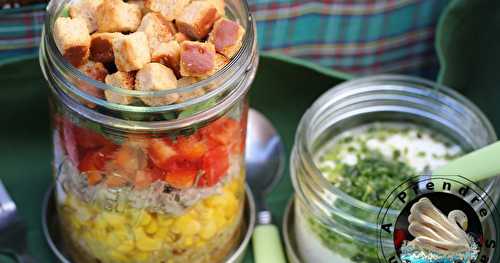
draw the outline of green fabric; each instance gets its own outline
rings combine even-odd
[[[55,259],[45,242],[41,228],[41,204],[44,193],[51,182],[51,147],[47,102],[48,90],[36,60],[30,60],[20,63],[12,64],[6,67],[0,67],[0,80],[2,92],[0,103],[4,108],[0,117],[2,125],[0,140],[0,166],[2,170],[0,177],[16,203],[20,214],[27,221],[29,228],[29,250],[41,263],[55,263]],[[322,93],[330,87],[340,82],[337,73],[313,65],[303,66],[299,64],[299,60],[291,60],[289,64],[280,59],[262,56],[258,72],[250,94],[251,106],[267,114],[283,137],[288,156],[292,146],[295,130],[301,116],[310,104]],[[268,200],[276,223],[280,227],[285,206],[293,191],[287,171]],[[252,263],[252,254],[248,253],[245,262]]]
[[[498,133],[500,129],[500,73],[500,0],[454,0],[448,6],[442,15],[438,25],[436,36],[436,47],[440,62],[441,70],[437,81],[457,90],[470,99],[484,112],[493,123]]]
[[[28,222],[28,230],[29,250],[36,258],[48,263],[56,262],[52,256],[45,242],[41,229],[41,204],[43,195],[50,182],[51,145],[49,132],[47,95],[48,90],[41,74],[37,61],[30,60],[24,62],[12,64],[5,67],[0,67],[0,79],[2,94],[0,98],[0,104],[3,108],[0,118],[1,127],[0,132],[0,166],[2,170],[0,177],[16,203],[20,214]]]

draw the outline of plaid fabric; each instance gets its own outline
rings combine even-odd
[[[396,72],[433,78],[437,70],[437,60],[434,49],[434,40],[435,26],[440,13],[449,1],[445,0],[249,0],[257,21],[259,42],[260,48],[266,51],[275,52],[308,60],[341,71],[357,75],[362,75],[387,72]]]
[[[22,8],[0,10],[0,65],[29,58],[37,57],[38,52],[38,48],[43,21],[44,21],[45,5],[41,4]]]
[[[249,4],[257,19],[259,44],[262,50],[279,53],[308,60],[333,69],[353,74],[360,75],[388,72],[394,72],[417,75],[433,78],[437,70],[437,60],[434,49],[434,36],[436,22],[442,10],[447,4],[449,0],[272,0],[250,0]],[[12,10],[0,10],[0,65],[22,59],[36,56],[44,12],[42,5]]]

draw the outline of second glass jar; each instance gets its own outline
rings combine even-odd
[[[297,132],[291,159],[291,175],[296,195],[294,200],[295,232],[299,255],[304,262],[370,263],[379,261],[378,253],[381,245],[388,250],[394,249],[392,236],[379,236],[378,216],[381,208],[373,205],[384,201],[387,196],[380,196],[380,200],[371,196],[362,200],[347,193],[350,189],[334,186],[319,169],[318,157],[326,145],[338,145],[343,141],[337,138],[351,139],[355,136],[341,137],[348,132],[377,123],[389,130],[392,124],[402,125],[410,130],[419,127],[430,131],[460,148],[463,153],[486,146],[496,140],[496,135],[490,123],[476,106],[459,94],[450,89],[422,79],[390,75],[385,76],[368,77],[346,82],[332,89],[319,98],[305,114],[302,119]],[[495,201],[498,197],[498,178],[481,182],[482,186]],[[387,194],[402,181],[393,178],[393,183],[386,185]],[[398,215],[398,210],[389,210],[386,216],[394,222]],[[368,194],[368,183],[363,181],[361,194]],[[343,187],[351,187],[360,186],[347,180]],[[357,174],[347,172],[346,176],[360,176]],[[414,171],[418,174],[424,171]]]

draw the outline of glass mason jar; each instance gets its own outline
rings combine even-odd
[[[246,125],[248,106],[246,94],[255,75],[258,59],[256,45],[255,24],[244,0],[226,0],[226,10],[230,19],[237,19],[246,30],[242,46],[229,64],[208,78],[186,87],[163,91],[142,91],[119,89],[91,79],[72,66],[62,57],[54,42],[52,31],[55,20],[64,10],[69,1],[50,1],[40,52],[40,64],[51,91],[50,97],[54,150],[54,168],[58,213],[67,253],[74,262],[134,262],[222,262],[239,244],[244,200],[245,170],[244,156]],[[108,102],[102,96],[105,89],[136,100],[142,97],[160,98],[175,92],[179,94],[205,90],[204,95],[176,104],[148,107],[141,105],[121,105]]]
[[[381,208],[356,199],[330,183],[320,171],[315,161],[321,147],[343,132],[367,124],[378,122],[404,123],[425,127],[457,144],[465,152],[480,148],[496,141],[496,135],[490,123],[477,107],[461,95],[450,89],[422,79],[399,76],[385,75],[373,77],[368,77],[346,82],[332,89],[319,98],[303,116],[299,125],[291,158],[291,174],[295,192],[295,233],[300,257],[305,262],[367,263],[378,262],[379,230],[377,218]],[[498,179],[480,182],[483,187],[496,200],[498,196]],[[398,215],[398,211],[389,209],[387,222],[394,222]],[[381,241],[381,246],[394,248],[391,236]],[[395,182],[395,186],[403,182]]]

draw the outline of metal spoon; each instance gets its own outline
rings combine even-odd
[[[24,221],[19,217],[16,205],[5,188],[1,180],[0,181],[0,254],[5,255],[9,255],[16,259],[16,262],[23,263],[32,263],[37,261],[27,254],[27,227]]]
[[[284,171],[285,157],[284,148],[280,137],[276,130],[267,118],[256,110],[251,109],[249,110],[246,150],[247,181],[255,197],[257,214],[257,225],[255,228],[252,241],[253,245],[253,250],[256,263],[282,263],[286,262],[281,243],[278,228],[272,224],[272,215],[265,203],[265,197],[279,180]]]

